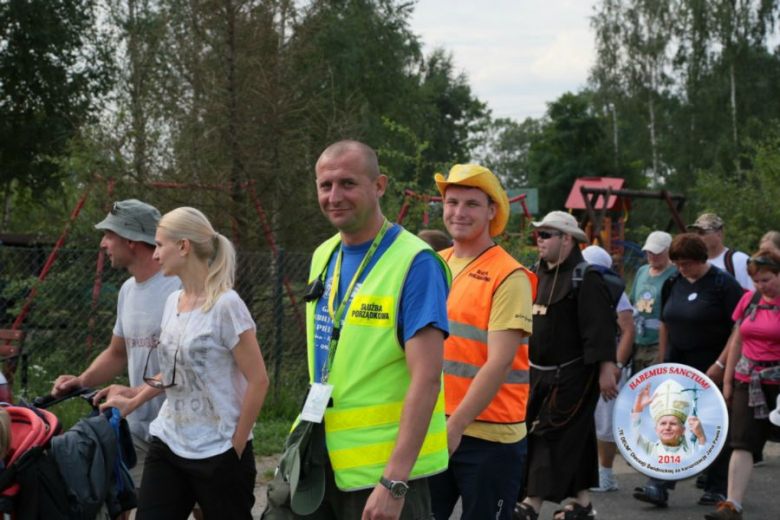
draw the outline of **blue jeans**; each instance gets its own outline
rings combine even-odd
[[[460,445],[450,458],[448,469],[444,472],[429,478],[429,485],[434,518],[438,520],[448,520],[451,515],[458,498],[462,496],[463,520],[482,520],[486,518],[511,520],[514,506],[522,484],[527,452],[527,442],[525,438],[516,443],[508,444],[487,441],[463,435]]]

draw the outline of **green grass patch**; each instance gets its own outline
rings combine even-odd
[[[289,433],[292,425],[299,413],[302,406],[302,401],[306,391],[305,386],[281,386],[274,391],[273,387],[269,392],[258,420],[253,430],[254,436],[254,446],[255,454],[263,456],[281,453],[285,439]]]
[[[289,433],[293,420],[281,419],[265,419],[261,418],[256,424],[253,430],[254,436],[253,443],[255,455],[266,456],[281,453],[285,439]]]

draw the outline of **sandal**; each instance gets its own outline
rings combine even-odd
[[[591,520],[596,518],[596,512],[593,508],[592,501],[586,508],[578,503],[573,501],[562,508],[555,511],[553,518],[555,520]],[[559,517],[559,516],[562,512],[563,516]]]
[[[538,514],[534,508],[530,504],[523,502],[517,502],[515,505],[513,515],[513,520],[538,520]]]

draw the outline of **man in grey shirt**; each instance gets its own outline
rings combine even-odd
[[[116,323],[110,344],[80,376],[61,375],[55,380],[52,395],[58,396],[80,387],[96,387],[111,381],[128,367],[130,387],[137,387],[143,384],[144,370],[148,378],[159,373],[156,346],[162,327],[163,308],[170,293],[181,288],[179,277],[163,278],[159,263],[152,258],[154,252],[156,226],[161,217],[160,212],[152,206],[134,199],[115,202],[106,218],[94,227],[104,232],[100,247],[105,250],[114,268],[127,269],[132,277],[125,281],[119,293]],[[156,417],[165,398],[163,393],[136,410],[127,418],[138,457],[138,464],[130,471],[136,486],[140,487],[143,464],[151,439],[149,435],[149,424]]]

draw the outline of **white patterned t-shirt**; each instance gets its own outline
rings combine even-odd
[[[204,313],[199,309],[189,312],[177,313],[177,304],[181,291],[171,294],[166,303],[158,352],[164,384],[176,384],[165,390],[166,398],[157,418],[150,425],[150,433],[164,442],[176,454],[187,459],[203,459],[223,453],[232,447],[232,437],[238,422],[247,385],[246,379],[239,369],[232,351],[239,341],[239,335],[248,330],[255,330],[255,324],[246,305],[236,292],[232,290],[221,295],[210,310]],[[176,360],[174,381],[174,354]]]

